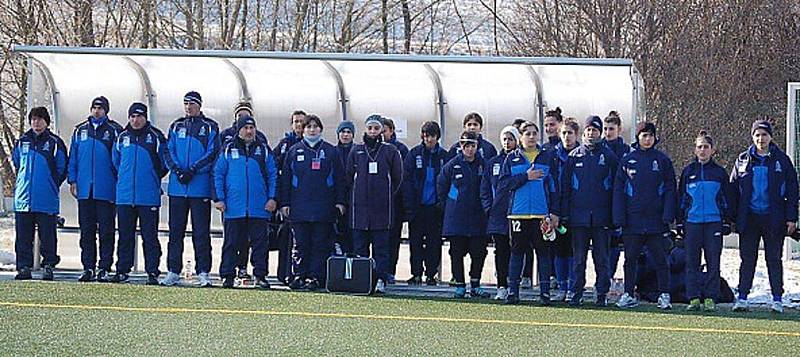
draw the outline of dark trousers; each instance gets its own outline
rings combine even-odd
[[[509,263],[509,274],[508,283],[512,291],[516,291],[519,287],[522,274],[525,255],[531,249],[535,252],[536,258],[539,282],[540,292],[544,294],[549,294],[550,288],[550,277],[552,273],[551,256],[554,242],[544,241],[540,227],[541,219],[524,219],[522,220],[510,220],[511,236],[511,255]]]
[[[560,289],[563,291],[571,290],[576,279],[575,273],[573,267],[574,262],[573,255],[573,245],[572,231],[568,231],[564,234],[556,233],[556,240],[554,241],[553,256],[553,269]]]
[[[656,234],[638,235],[623,235],[625,250],[624,272],[625,270],[624,280],[625,292],[633,297],[637,280],[638,260],[644,246],[646,246],[648,254],[654,263],[656,272],[658,290],[662,293],[669,293],[669,268],[666,257],[667,239],[660,233]]]
[[[241,245],[238,250],[239,261],[236,268],[242,271],[246,271],[248,266],[248,262],[250,249],[250,242],[247,240],[241,240]],[[224,213],[222,213],[221,216],[223,222],[225,221],[224,217]]]
[[[332,222],[293,222],[294,237],[293,256],[293,275],[302,278],[312,278],[324,283],[326,276],[326,261],[333,249],[333,243],[331,239]]]
[[[78,201],[78,211],[80,231],[80,238],[79,243],[81,250],[81,261],[84,270],[93,270],[97,267],[109,271],[113,263],[114,248],[115,242],[115,207],[114,203],[107,201],[92,199],[83,199]],[[99,233],[99,265],[98,260],[98,231]]]
[[[398,219],[392,226],[392,227],[389,231],[389,241],[390,255],[389,270],[389,274],[394,275],[396,274],[396,268],[399,257],[399,253],[401,241],[402,228],[403,224],[402,220]]]
[[[57,254],[56,219],[56,215],[36,212],[15,212],[15,229],[16,233],[15,248],[17,271],[24,267],[29,269],[33,267],[34,253],[34,233],[38,226],[38,233],[40,244],[40,253],[42,257],[42,265],[54,267],[60,262],[60,258]]]
[[[276,244],[278,252],[278,269],[277,274],[278,280],[287,284],[290,282],[292,266],[292,252],[294,244],[294,235],[291,223],[287,221],[285,221],[279,225],[276,235]],[[268,263],[269,254],[267,254],[265,258],[265,263]]]
[[[533,246],[526,248],[524,255],[524,265],[523,269],[522,276],[528,278],[532,278],[533,273],[534,253]],[[552,263],[552,256],[551,258],[551,265]],[[549,281],[549,276],[547,280]]]
[[[578,296],[582,296],[586,282],[587,258],[590,244],[596,276],[595,287],[597,295],[604,295],[608,293],[610,287],[609,264],[609,256],[610,241],[608,231],[603,227],[571,227],[572,235],[572,244],[574,259],[573,269],[575,277],[574,287],[572,291]]]
[[[236,269],[240,261],[240,250],[243,244],[242,241],[247,242],[248,248],[252,248],[251,263],[254,267],[254,275],[257,277],[263,277],[267,275],[268,238],[269,228],[268,219],[264,218],[245,218],[226,219],[224,222],[224,240],[222,250],[222,257],[220,267],[220,277],[234,277],[236,273]]]
[[[195,256],[197,274],[210,272],[211,266],[211,261],[210,222],[211,206],[209,198],[190,198],[169,196],[169,219],[168,270],[173,273],[180,274],[183,268],[183,259],[184,242],[189,212],[191,212],[192,230],[192,238]]]
[[[433,277],[438,274],[442,256],[442,239],[441,235],[442,227],[442,215],[441,210],[434,206],[420,206],[413,220],[409,222],[409,232],[410,254],[411,274],[414,276],[422,276],[424,272],[427,277]]]
[[[375,260],[377,278],[386,281],[389,273],[390,254],[389,239],[389,230],[363,230],[353,229],[353,236],[354,252],[358,255],[364,257],[370,256]],[[370,245],[372,245],[372,251],[370,255]]]
[[[609,251],[609,275],[610,279],[613,279],[617,269],[620,256],[624,249],[622,237],[617,230],[613,230],[609,232],[611,247]]]
[[[762,239],[764,243],[764,251],[771,291],[774,299],[783,295],[783,281],[782,248],[785,231],[774,231],[770,224],[770,217],[766,215],[756,215],[750,214],[744,231],[739,236],[741,264],[739,272],[739,297],[746,298],[752,287],[758,254],[759,244]]]
[[[511,253],[510,242],[509,236],[507,235],[492,234],[491,237],[494,243],[495,267],[497,283],[497,287],[508,287],[509,262]]]
[[[339,217],[335,225],[334,234],[335,232],[335,242],[339,244],[343,254],[353,253],[352,229],[349,224],[348,217],[347,213]]]
[[[471,281],[480,281],[487,253],[487,241],[486,236],[457,236],[449,237],[450,245],[449,253],[451,257],[451,268],[453,276],[457,286],[465,286],[464,258],[469,253],[471,261],[469,275]]]
[[[692,299],[703,296],[717,301],[720,289],[720,263],[722,248],[722,222],[698,223],[685,223],[686,270],[686,284],[687,298]],[[701,275],[701,254],[705,257],[707,272],[711,277],[708,284],[705,284],[704,280]]]
[[[145,265],[145,271],[149,274],[160,275],[159,265],[162,253],[161,246],[158,236],[159,212],[159,207],[151,206],[139,206],[121,205],[117,207],[119,232],[119,240],[117,249],[117,272],[126,274],[131,272],[135,253],[135,242],[137,221],[140,227]]]

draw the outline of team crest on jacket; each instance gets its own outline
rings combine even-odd
[[[198,134],[200,136],[204,136],[208,133],[206,133],[206,129],[204,125],[200,130]]]
[[[152,144],[153,142],[152,136],[151,134],[147,134],[145,142],[149,144]]]
[[[654,160],[652,164],[652,171],[660,171],[659,167],[658,162],[657,160]]]
[[[324,150],[320,150],[319,158],[320,160],[324,160],[325,158],[325,152]]]
[[[599,158],[599,160],[598,165],[600,166],[604,166],[605,164],[605,159],[604,154],[601,154]]]
[[[50,147],[48,146],[50,146],[49,141],[47,142],[45,142],[42,148],[43,151],[48,151]]]
[[[255,151],[254,155],[259,156],[262,154],[261,146],[257,146]]]
[[[776,161],[775,168],[775,172],[782,172],[782,167],[781,169],[780,161]]]
[[[105,131],[103,136],[102,139],[102,140],[106,141],[110,140],[110,133],[109,131]]]

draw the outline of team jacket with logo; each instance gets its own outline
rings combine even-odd
[[[302,140],[290,148],[286,155],[280,179],[280,192],[279,197],[283,206],[290,206],[291,210],[289,219],[293,222],[335,222],[338,217],[338,212],[334,205],[339,204],[346,205],[347,194],[344,178],[344,168],[336,147],[322,140],[313,147]]]
[[[623,234],[658,234],[668,231],[670,223],[674,220],[676,213],[676,181],[672,162],[664,153],[654,147],[646,150],[641,149],[638,144],[633,145],[633,150],[620,161],[614,182],[613,215],[613,222],[615,226],[623,228]]]
[[[485,165],[483,158],[477,154],[472,162],[467,162],[461,152],[456,157],[445,164],[437,180],[437,190],[439,201],[444,207],[443,236],[481,236],[486,234],[486,217],[480,199],[480,185]]]
[[[214,177],[215,201],[224,201],[226,208],[224,214],[224,219],[246,218],[244,217],[270,219],[272,214],[265,209],[268,200],[276,198],[277,172],[274,156],[265,143],[255,140],[248,147],[241,138],[237,137],[225,144],[214,166]]]
[[[211,119],[206,117],[202,113],[196,117],[186,117],[178,119],[171,125],[168,136],[165,160],[171,172],[168,187],[168,195],[180,197],[209,198],[212,196],[212,167],[220,146],[219,137],[219,131],[217,123]],[[191,170],[195,173],[193,178],[187,185],[179,182],[175,169]]]
[[[442,168],[448,160],[448,153],[437,144],[433,150],[426,149],[424,144],[419,144],[411,149],[404,161],[403,200],[405,210],[410,219],[413,219],[419,207],[425,205],[436,205],[438,200],[436,189],[436,182]],[[425,204],[422,200],[426,197],[434,202]],[[425,187],[425,181],[433,183],[432,187]]]
[[[370,151],[365,144],[355,145],[350,152],[345,169],[347,186],[351,189],[349,194],[351,228],[359,230],[387,230],[391,228],[396,216],[394,198],[401,185],[403,176],[402,160],[399,152],[394,145],[379,142],[376,149]]]
[[[568,219],[569,225],[577,227],[610,227],[612,223],[612,217],[613,181],[617,171],[618,160],[615,154],[605,145],[597,144],[592,151],[584,144],[570,151],[561,176],[562,198],[562,212]]]
[[[144,206],[160,206],[162,193],[161,180],[168,172],[166,165],[163,160],[166,146],[166,139],[161,131],[154,127],[148,122],[143,128],[136,130],[129,125],[120,133],[113,149],[113,162],[119,174],[116,187],[117,193],[116,204],[121,205]]]
[[[112,148],[122,128],[119,124],[105,117],[95,130],[90,118],[76,126],[71,138],[68,171],[68,184],[77,183],[77,199],[89,199],[91,193],[91,198],[106,201],[114,202],[117,173],[112,161]]]
[[[523,149],[519,148],[509,154],[502,166],[498,186],[499,195],[508,194],[510,198],[507,218],[512,219],[528,219],[541,218],[551,213],[560,216],[559,195],[556,179],[553,175],[556,170],[553,150],[543,150],[539,146],[539,152],[532,164],[525,156]],[[544,176],[534,180],[528,180],[527,171],[532,166],[538,170],[542,170]]]
[[[508,235],[508,221],[507,216],[510,197],[510,192],[507,191],[503,192],[498,191],[498,185],[502,166],[508,154],[502,149],[500,153],[486,163],[485,171],[481,181],[481,200],[483,209],[487,216],[487,234]]]
[[[17,172],[14,201],[14,212],[32,212],[54,214],[59,213],[59,188],[67,176],[67,151],[64,142],[48,129],[37,136],[32,129],[20,137],[14,147],[12,155],[13,162]]]
[[[731,188],[726,170],[712,160],[703,165],[698,161],[694,161],[684,169],[681,175],[678,188],[679,206],[679,211],[676,218],[679,222],[694,223],[703,223],[729,221],[731,217],[730,205],[731,199]]]

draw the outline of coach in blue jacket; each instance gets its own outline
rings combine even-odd
[[[192,219],[192,233],[198,278],[198,285],[203,288],[212,286],[209,274],[211,266],[210,217],[210,200],[212,196],[212,167],[220,146],[218,124],[210,118],[205,117],[201,111],[202,99],[199,93],[191,91],[183,97],[185,116],[174,121],[169,130],[165,160],[171,172],[168,185],[169,205],[169,236],[167,265],[168,269],[167,275],[162,281],[162,285],[173,286],[180,282],[180,276],[187,219],[190,211]]]
[[[257,283],[261,288],[268,289],[271,287],[266,279],[268,246],[267,235],[269,228],[268,222],[276,208],[276,193],[277,171],[274,158],[266,143],[256,140],[256,122],[252,117],[246,116],[237,120],[240,135],[225,144],[214,167],[215,207],[224,214],[224,239],[220,269],[220,275],[223,280],[223,287],[233,287],[239,258],[239,251],[243,240],[248,241],[252,250],[251,260]]]
[[[315,290],[325,284],[325,264],[334,247],[331,234],[331,230],[338,217],[344,213],[347,193],[344,181],[344,174],[338,150],[332,145],[322,139],[323,126],[320,117],[310,113],[304,126],[303,139],[289,150],[285,159],[280,182],[280,198],[283,215],[291,221],[294,232],[294,279],[289,286],[294,289],[302,289]]]
[[[78,201],[78,212],[80,231],[81,262],[84,270],[78,280],[82,282],[93,281],[96,277],[98,281],[106,281],[113,262],[115,223],[115,190],[117,173],[112,161],[112,146],[122,129],[118,123],[108,118],[109,102],[103,95],[94,99],[91,104],[91,115],[84,121],[76,125],[72,135],[69,155],[68,178],[71,193]],[[97,259],[97,235],[99,229],[99,265]]]
[[[116,273],[111,279],[112,282],[127,282],[133,265],[137,221],[140,228],[148,285],[157,285],[160,272],[159,267],[162,250],[158,237],[159,211],[161,204],[161,181],[168,171],[163,159],[166,147],[166,139],[161,131],[153,126],[148,119],[148,109],[143,103],[132,103],[128,110],[129,122],[114,144],[112,154],[114,166],[119,174],[116,186],[116,201],[119,225],[119,239],[117,251],[118,259]]]
[[[617,168],[618,160],[615,154],[599,140],[604,125],[598,116],[590,116],[584,121],[583,143],[570,153],[562,175],[562,211],[564,222],[572,232],[572,244],[574,257],[573,268],[576,279],[574,284],[571,305],[580,305],[586,282],[586,263],[588,251],[591,243],[593,260],[596,274],[596,306],[607,306],[606,296],[610,286],[610,280],[608,264],[609,260],[608,255],[610,246],[608,230],[612,225],[611,215],[613,192],[613,182]]]
[[[35,107],[29,112],[28,117],[31,128],[18,139],[13,149],[12,158],[17,175],[14,196],[14,202],[16,237],[15,246],[17,273],[16,280],[30,280],[34,254],[33,249],[34,235],[37,226],[40,240],[43,270],[42,280],[53,280],[53,267],[61,261],[57,253],[56,220],[59,209],[59,188],[67,174],[67,154],[64,142],[49,130],[50,117],[46,107]]]
[[[362,256],[370,256],[370,244],[372,244],[372,256],[375,261],[378,278],[376,288],[376,292],[384,292],[389,272],[390,255],[389,244],[389,231],[395,219],[395,209],[394,198],[402,183],[402,160],[399,152],[393,145],[381,142],[381,134],[383,130],[380,115],[375,114],[368,116],[365,122],[366,129],[362,143],[354,146],[349,155],[345,169],[347,186],[350,187],[350,217],[353,230],[353,241],[355,253]]]
[[[638,125],[637,132],[637,142],[633,146],[633,150],[620,161],[614,182],[613,213],[613,224],[622,228],[625,249],[624,278],[625,292],[617,303],[620,308],[628,308],[638,306],[638,300],[634,296],[638,257],[645,244],[656,265],[658,284],[661,293],[657,306],[662,309],[671,309],[669,289],[669,270],[666,255],[669,233],[669,226],[676,216],[676,180],[672,162],[666,154],[654,147],[657,143],[655,124],[645,122]]]
[[[739,272],[739,295],[733,310],[742,311],[749,309],[747,298],[751,288],[757,260],[759,243],[763,239],[765,256],[773,301],[771,307],[774,312],[782,312],[783,279],[782,248],[785,236],[794,233],[798,216],[798,184],[796,171],[788,156],[772,142],[772,124],[765,120],[760,120],[753,123],[751,133],[753,143],[748,150],[740,154],[735,163],[731,175],[731,182],[736,192],[736,227],[740,235],[740,255],[742,260]]]

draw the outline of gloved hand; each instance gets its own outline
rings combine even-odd
[[[178,176],[178,180],[183,184],[188,184],[192,179],[194,175],[194,173],[190,170],[180,170]]]
[[[731,223],[723,221],[722,228],[722,236],[726,236],[732,234],[732,230]]]
[[[685,227],[683,223],[677,223],[676,226],[676,231],[677,235],[682,236],[680,237],[685,237]]]

